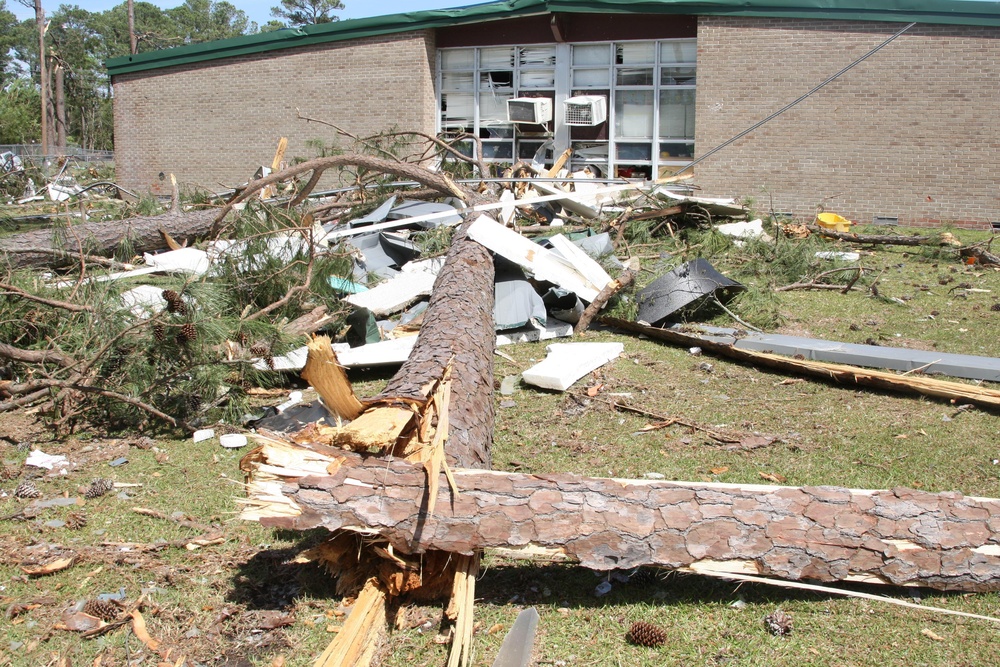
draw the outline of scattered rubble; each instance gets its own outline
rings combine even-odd
[[[450,596],[454,664],[468,661],[479,554],[485,548],[518,549],[604,571],[649,565],[689,572],[927,586],[948,590],[995,590],[1000,580],[996,531],[1000,501],[945,493],[663,481],[653,473],[644,480],[610,480],[562,474],[527,475],[491,471],[495,347],[583,334],[591,322],[783,371],[997,407],[1000,394],[988,388],[929,379],[934,373],[1000,382],[1000,361],[994,358],[934,353],[671,323],[700,316],[705,305],[724,306],[748,287],[720,273],[705,258],[658,257],[653,279],[633,296],[624,291],[643,269],[619,249],[627,221],[689,215],[735,241],[775,242],[760,219],[746,221],[746,209],[733,200],[698,197],[656,184],[600,184],[588,173],[529,165],[516,172],[539,176],[497,191],[503,179],[483,178],[477,192],[429,171],[359,156],[324,158],[280,171],[278,156],[220,210],[181,212],[124,221],[115,231],[78,224],[74,243],[46,234],[0,239],[13,267],[65,267],[75,244],[106,251],[138,231],[140,260],[70,280],[50,280],[46,287],[66,291],[120,281],[131,286],[116,295],[123,315],[139,326],[199,309],[198,297],[127,280],[167,275],[208,284],[219,277],[223,264],[242,272],[336,255],[344,260],[338,275],[323,275],[322,283],[337,293],[343,317],[316,316],[311,339],[308,345],[278,350],[245,334],[224,340],[226,360],[280,381],[282,373],[300,371],[322,399],[302,404],[302,394],[246,419],[259,434],[220,432],[217,446],[234,450],[256,444],[241,461],[248,483],[242,518],[297,531],[323,525],[338,535],[318,549],[320,561],[354,586],[357,599],[347,624],[316,664],[366,664],[386,627],[386,605],[402,595]],[[248,240],[217,237],[196,247],[174,247],[225,227],[227,212],[311,172],[312,186],[325,169],[352,164],[416,179],[444,202],[408,199],[405,193],[323,209],[339,211],[333,220],[304,216],[298,229],[269,236],[262,250],[252,250]],[[551,343],[546,360],[503,378],[499,393],[511,396],[518,383],[561,392],[624,353],[622,342]],[[88,635],[126,623],[149,650],[165,654],[148,632],[138,606],[99,607],[94,604],[65,612],[64,628]],[[804,232],[859,243],[938,244],[945,240],[851,235],[851,221],[823,212]],[[526,664],[539,618],[530,608],[519,617],[494,664]],[[356,398],[343,368],[401,366],[380,396]],[[0,409],[14,409],[20,396],[101,389],[74,379],[63,384],[21,386],[0,378]],[[647,430],[678,424],[745,452],[774,443],[776,437],[751,434],[735,437],[682,419],[662,419]],[[175,544],[194,550],[223,540],[211,526],[137,507],[135,512],[205,531]],[[82,362],[52,354],[43,359],[7,346],[0,358],[76,369]],[[628,631],[629,642],[652,647],[664,644],[662,629],[639,622]],[[638,322],[598,317],[615,297],[638,307]],[[29,576],[43,576],[74,565],[75,554],[21,569]],[[118,486],[101,477],[79,497],[58,499],[67,505],[99,498]],[[603,233],[573,236],[565,223],[611,218]],[[85,194],[77,184],[55,181],[46,185],[50,197],[62,201]],[[791,619],[779,610],[766,619],[767,630],[780,637],[791,632]],[[218,430],[175,421],[199,443],[214,439]],[[961,256],[986,265],[995,262],[987,247],[961,248]],[[51,505],[24,486],[25,512],[38,512]],[[63,462],[35,450],[26,464],[51,469]],[[858,261],[859,253],[815,252],[823,260]],[[192,344],[199,333],[178,319],[174,327]],[[427,234],[442,235],[441,248],[427,249]],[[268,629],[293,622],[285,616],[264,622]],[[311,193],[308,183],[289,203],[299,204]],[[903,375],[862,370],[863,365],[903,371]],[[267,315],[280,299],[244,319]],[[783,484],[781,475],[761,472],[762,478]],[[141,404],[153,417],[170,418]],[[545,237],[526,236],[529,227]]]

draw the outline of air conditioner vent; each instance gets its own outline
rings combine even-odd
[[[566,125],[575,126],[594,126],[605,122],[607,118],[607,101],[605,96],[573,96],[564,101],[564,120]]]
[[[507,109],[508,121],[514,123],[544,124],[552,119],[552,101],[547,98],[512,98],[507,101]]]

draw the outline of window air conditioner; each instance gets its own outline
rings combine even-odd
[[[589,96],[579,96],[567,98],[564,103],[564,116],[565,124],[571,126],[594,126],[605,122],[607,118],[607,97],[591,95]]]
[[[507,111],[508,121],[514,123],[544,124],[552,119],[552,101],[547,98],[513,98],[507,100]]]

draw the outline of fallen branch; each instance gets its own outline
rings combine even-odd
[[[574,335],[580,335],[587,329],[594,318],[607,304],[609,300],[632,283],[637,275],[637,271],[627,269],[616,279],[606,285],[586,308],[583,312],[574,328]]]
[[[46,379],[38,379],[19,385],[12,385],[6,389],[13,394],[20,394],[58,388],[64,390],[91,393],[119,401],[140,409],[166,422],[175,427],[181,427],[191,433],[195,430],[192,426],[161,411],[149,404],[121,393],[102,388],[79,383],[72,380]],[[0,403],[0,408],[4,407]]]
[[[843,293],[849,291],[861,276],[866,271],[865,267],[857,266],[851,266],[832,269],[819,273],[807,281],[802,281],[774,288],[774,292],[783,292],[787,291],[815,289],[820,290],[837,290]],[[822,282],[822,280],[831,275],[850,271],[855,271],[853,279],[846,284],[831,284]]]
[[[603,318],[601,322],[616,328],[687,347],[697,346],[709,352],[755,365],[818,378],[840,384],[853,384],[887,390],[934,397],[952,401],[963,401],[986,407],[1000,408],[1000,391],[981,386],[917,376],[905,376],[892,373],[859,367],[793,358],[743,349],[677,331],[657,328],[612,318]]]
[[[5,358],[10,360],[24,363],[39,364],[54,363],[62,367],[67,368],[74,366],[79,362],[65,354],[52,350],[27,350],[15,347],[5,343],[0,343],[0,358]]]
[[[176,523],[181,526],[191,528],[198,530],[207,531],[212,530],[212,527],[205,524],[182,517],[175,517],[156,510],[140,507],[133,507],[132,510],[134,513]]]
[[[58,301],[41,297],[14,286],[6,283],[0,283],[0,290],[4,290],[1,294],[5,293],[14,295],[30,301],[54,308],[58,308],[75,313],[94,313],[94,308],[85,304],[71,303],[67,301]]]
[[[434,173],[418,165],[388,160],[366,155],[348,154],[313,159],[253,181],[239,195],[228,201],[226,205],[216,213],[212,231],[217,232],[221,227],[222,222],[235,205],[250,199],[265,187],[311,172],[310,179],[287,205],[290,209],[304,201],[316,186],[325,171],[332,168],[350,167],[360,167],[416,181],[439,192],[443,196],[456,196],[464,199],[468,193],[463,192],[456,184],[444,175]]]
[[[911,236],[893,235],[868,235],[849,232],[840,232],[813,224],[806,226],[812,232],[828,238],[863,244],[916,246],[925,245],[951,245],[943,242],[940,238],[929,237],[918,235]]]
[[[961,257],[973,259],[980,264],[987,265],[1000,266],[1000,256],[995,255],[977,244],[977,245],[960,248],[959,253]]]

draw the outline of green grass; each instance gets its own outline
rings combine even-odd
[[[36,434],[31,441],[46,452],[66,454],[75,465],[68,474],[37,481],[45,498],[77,495],[97,476],[142,485],[70,508],[53,508],[30,520],[0,522],[0,598],[5,606],[40,599],[40,605],[10,619],[0,649],[0,665],[47,665],[58,655],[69,655],[74,665],[125,664],[126,658],[158,663],[127,630],[88,640],[56,627],[63,609],[81,600],[124,587],[131,602],[147,591],[144,613],[150,634],[200,665],[268,664],[282,654],[290,667],[311,666],[343,621],[346,601],[335,595],[331,579],[314,565],[294,562],[294,556],[323,537],[323,531],[292,533],[236,521],[241,452],[222,449],[216,441],[157,440],[154,449],[139,449],[136,438],[109,440],[84,433],[57,443]],[[624,342],[625,354],[562,394],[520,385],[512,396],[496,396],[494,469],[535,473],[563,471],[588,475],[634,477],[657,472],[668,479],[761,483],[761,473],[780,475],[791,485],[828,485],[876,489],[903,486],[1000,498],[1000,453],[996,413],[935,400],[805,380],[706,355],[694,357],[685,349],[595,328],[584,340]],[[613,580],[610,594],[597,598],[594,587],[607,577],[570,565],[515,562],[487,553],[477,587],[475,665],[490,665],[519,610],[533,605],[541,614],[534,665],[744,665],[749,666],[986,665],[996,663],[996,624],[866,601],[678,574],[662,574],[642,584]],[[996,356],[1000,271],[961,264],[947,252],[879,248],[862,259],[879,277],[877,297],[864,285],[852,292],[796,291],[767,296],[768,286],[789,282],[786,267],[813,266],[808,258],[785,257],[782,270],[739,273],[758,259],[722,240],[712,239],[711,260],[718,269],[754,286],[760,293],[734,309],[747,318],[760,298],[781,323],[769,330],[821,338]],[[447,648],[434,640],[441,630],[441,606],[411,605],[380,658],[387,667],[443,665]],[[643,432],[655,419],[615,410],[606,400],[720,429],[775,436],[774,444],[749,451],[730,448],[681,425]],[[922,590],[923,604],[1000,617],[1000,594],[950,594]],[[133,507],[144,507],[219,527],[226,542],[192,551],[174,544],[203,531],[135,513]],[[79,554],[75,566],[47,577],[24,578],[19,567],[48,545]],[[518,374],[545,356],[545,343],[504,347],[514,362],[495,356],[497,379]],[[638,619],[665,627],[670,638],[664,648],[650,649],[627,644],[625,632]],[[666,239],[658,249],[673,257],[645,261],[641,284],[696,253],[685,254],[685,242]],[[772,637],[761,619],[778,608],[792,615],[795,627],[789,638]],[[392,371],[351,374],[359,395],[378,393]],[[45,527],[47,521],[66,518],[70,511],[84,511],[89,521],[81,530]],[[22,416],[0,414],[0,433],[30,432]],[[9,463],[22,462],[27,453],[0,439],[0,458]],[[293,613],[291,626],[262,629],[268,613]],[[911,602],[910,593],[899,588],[851,587]],[[0,497],[0,517],[16,513],[26,501]],[[585,386],[604,384],[597,397],[586,397]],[[106,464],[121,455],[130,462],[114,469]],[[966,243],[984,236],[954,231]],[[734,326],[724,313],[712,322]],[[800,250],[815,251],[815,239]],[[688,248],[705,241],[691,237]]]

